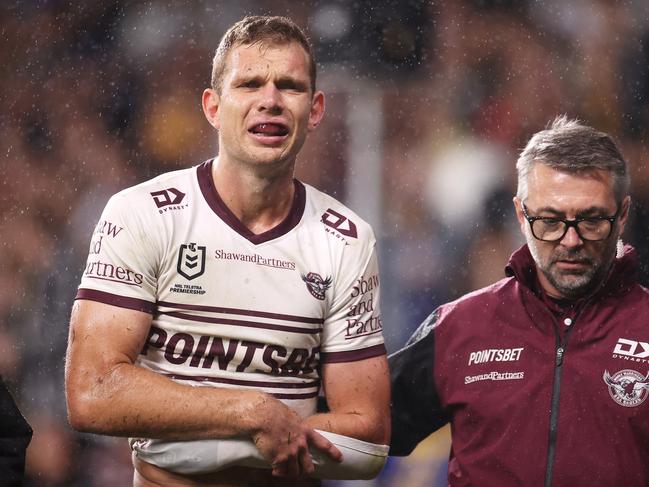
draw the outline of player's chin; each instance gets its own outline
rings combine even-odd
[[[269,148],[271,147],[258,148],[252,152],[252,158],[259,166],[281,166],[294,160],[296,156],[296,152],[287,146],[282,146]]]

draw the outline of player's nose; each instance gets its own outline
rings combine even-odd
[[[259,108],[261,110],[266,110],[280,112],[283,110],[284,106],[281,92],[273,82],[267,82],[262,87],[260,91]]]

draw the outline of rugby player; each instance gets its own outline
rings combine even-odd
[[[249,442],[269,468],[237,464],[215,472],[197,475],[172,472],[134,455],[134,486],[213,486],[314,485],[312,453],[333,463],[343,460],[339,449],[315,429],[378,445],[389,443],[389,378],[381,328],[378,269],[373,232],[369,225],[338,201],[293,178],[296,158],[308,134],[319,125],[325,110],[324,94],[316,89],[315,63],[307,37],[291,20],[280,17],[247,17],[231,27],[222,39],[214,57],[211,87],[203,92],[202,105],[207,121],[218,131],[219,155],[195,167],[169,173],[118,193],[110,199],[93,234],[87,264],[72,312],[66,367],[66,391],[70,424],[76,429],[97,434],[132,437],[132,445],[145,445],[148,440],[175,442],[218,439]],[[323,389],[330,410],[317,414],[315,402]]]

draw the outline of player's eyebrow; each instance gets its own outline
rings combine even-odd
[[[245,73],[234,77],[232,80],[232,85],[239,86],[243,84],[253,83],[258,84],[262,84],[265,82],[265,78],[260,75],[256,75],[250,74]]]
[[[309,84],[306,82],[296,78],[288,76],[284,76],[279,78],[275,82],[276,86],[280,89],[285,88],[290,89],[294,89],[298,91],[307,91]]]
[[[273,81],[278,89],[293,89],[297,91],[307,91],[309,88],[309,82],[290,76],[281,76]],[[259,74],[242,74],[233,78],[232,83],[233,86],[241,86],[247,84],[252,84],[260,86],[267,82],[267,77]]]

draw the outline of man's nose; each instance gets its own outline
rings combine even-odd
[[[565,247],[570,247],[568,248],[577,247],[583,245],[583,241],[577,231],[576,227],[570,226],[567,231],[563,238],[561,240],[561,244]]]
[[[261,97],[259,103],[259,110],[281,111],[283,108],[283,103],[282,99],[281,92],[275,85],[274,83],[270,82],[264,85],[261,90]]]

